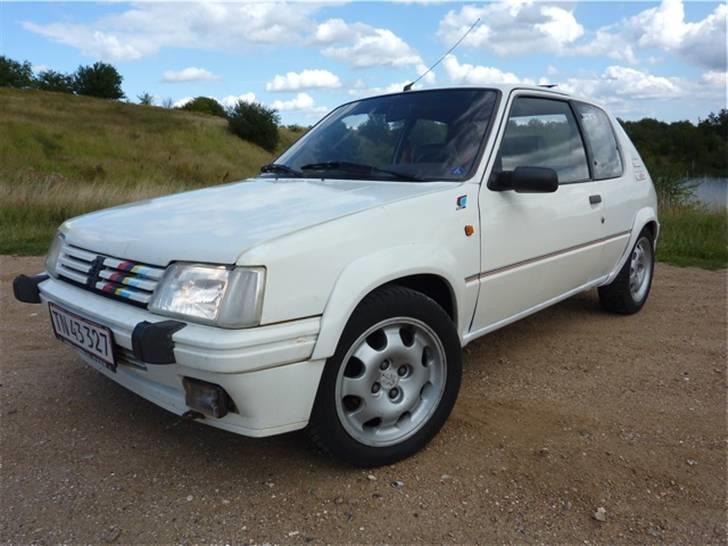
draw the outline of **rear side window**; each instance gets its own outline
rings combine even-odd
[[[515,98],[494,168],[494,174],[501,171],[511,171],[518,167],[545,167],[553,169],[557,172],[560,184],[590,180],[587,158],[577,123],[569,104],[559,100],[525,97]]]
[[[598,180],[622,176],[623,169],[618,147],[612,126],[605,112],[597,107],[582,103],[575,103],[576,110],[580,117],[583,128],[592,153],[594,178]]]

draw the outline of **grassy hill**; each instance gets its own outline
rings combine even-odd
[[[227,132],[227,120],[207,115],[57,93],[0,88],[0,253],[43,254],[56,227],[67,218],[92,210],[164,194],[237,180],[253,175],[275,156]],[[281,128],[281,151],[301,135]]]

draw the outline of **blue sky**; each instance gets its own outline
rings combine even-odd
[[[630,120],[648,116],[666,120],[687,119],[694,121],[726,106],[726,4],[722,2],[685,2],[678,0],[655,2],[562,2],[512,0],[486,3],[434,2],[266,3],[222,2],[115,2],[101,3],[81,2],[0,2],[0,52],[17,60],[30,60],[36,70],[47,68],[69,72],[100,59],[114,64],[124,77],[123,89],[130,100],[147,91],[161,104],[166,98],[176,102],[198,95],[211,96],[227,104],[237,99],[256,100],[278,108],[285,123],[313,123],[330,108],[356,97],[399,89],[437,59],[479,17],[481,22],[454,53],[419,83],[421,87],[505,82],[558,83],[561,89],[603,101],[618,115]]]

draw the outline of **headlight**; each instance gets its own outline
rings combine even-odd
[[[224,266],[179,263],[170,265],[158,286],[149,305],[149,310],[160,314],[185,318],[226,328],[241,328],[259,325],[260,319],[265,272],[264,268],[231,268]]]
[[[57,277],[57,264],[65,239],[63,233],[57,232],[52,242],[46,257],[45,264],[46,272],[53,277]]]

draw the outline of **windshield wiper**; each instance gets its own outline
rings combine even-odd
[[[370,175],[378,173],[389,175],[401,180],[414,181],[421,181],[422,179],[414,175],[399,172],[380,168],[368,165],[342,161],[326,161],[328,162],[314,163],[303,165],[299,170],[304,171],[312,170],[315,171],[340,171],[365,175]]]
[[[271,163],[265,165],[261,167],[260,172],[263,173],[278,173],[287,174],[296,177],[301,177],[302,173],[299,171],[283,164],[275,163]]]

